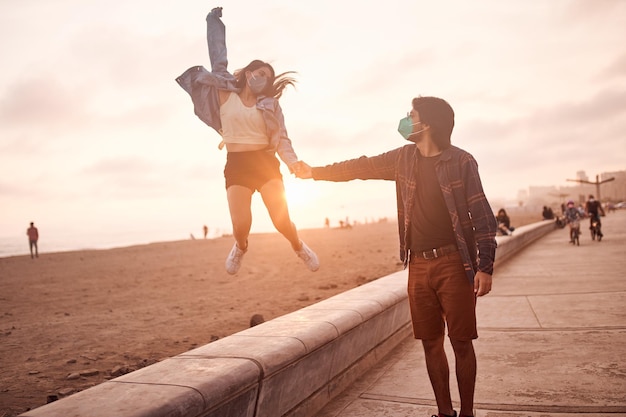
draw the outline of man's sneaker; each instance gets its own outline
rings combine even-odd
[[[233,275],[237,273],[241,265],[242,259],[247,250],[241,250],[237,245],[237,243],[235,243],[228,256],[225,264],[227,273]]]
[[[320,265],[317,255],[302,241],[300,241],[301,245],[301,250],[295,251],[299,258],[302,259],[309,269],[314,272],[318,270]]]

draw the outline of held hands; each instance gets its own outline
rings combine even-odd
[[[484,272],[476,272],[474,279],[474,291],[475,295],[479,297],[487,294],[491,291],[492,285],[492,276]]]
[[[310,166],[306,163],[302,161],[297,161],[297,162],[289,166],[290,172],[296,175],[297,178],[304,179],[308,179],[312,178],[312,171]]]

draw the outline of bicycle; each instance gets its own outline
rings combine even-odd
[[[594,216],[591,221],[590,231],[592,240],[595,240],[597,236],[598,243],[599,242],[600,242],[603,236],[601,232],[601,226],[600,222],[598,218]]]
[[[573,245],[579,246],[580,225],[580,221],[577,219],[578,220],[573,220],[569,222],[570,228],[570,236],[571,238],[570,243],[575,244]]]

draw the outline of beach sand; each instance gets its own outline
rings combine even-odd
[[[0,417],[11,417],[45,404],[51,398],[61,398],[120,375],[248,328],[253,314],[261,314],[266,321],[299,309],[401,269],[397,223],[390,221],[352,227],[300,230],[300,236],[318,255],[322,264],[318,272],[310,272],[292,250],[287,240],[277,233],[251,234],[249,248],[239,273],[233,276],[225,273],[224,262],[234,242],[232,237],[159,243],[115,249],[40,254],[36,260],[24,255],[0,259]],[[523,218],[516,216],[514,223],[518,226],[540,220],[538,214]]]
[[[253,314],[259,314],[269,320],[402,269],[399,257],[397,225],[394,221],[340,228],[301,230],[300,237],[319,255],[321,266],[317,272],[310,272],[292,250],[287,240],[277,233],[251,234],[249,248],[239,272],[232,277],[225,272],[224,261],[234,242],[232,237],[159,243],[124,248],[43,254],[33,260],[28,256],[0,258],[0,417],[13,416],[46,403],[49,396],[62,397],[100,383],[111,378],[248,328]]]

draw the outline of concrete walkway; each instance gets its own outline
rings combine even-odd
[[[475,417],[601,415],[626,416],[626,209],[603,217],[604,239],[600,242],[592,241],[585,221],[579,248],[569,245],[567,229],[556,230],[524,250],[496,270],[492,293],[478,300],[479,339],[474,342],[478,360],[478,374],[475,401]],[[438,413],[425,367],[421,344],[410,337],[347,390],[325,407],[316,417],[425,417]],[[452,364],[451,385],[455,407],[458,411],[458,395]],[[453,361],[452,348],[447,344],[448,358]]]

